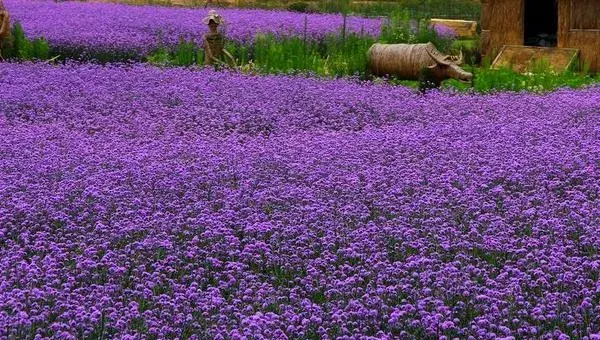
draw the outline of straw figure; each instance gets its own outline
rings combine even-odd
[[[0,58],[2,58],[2,50],[6,45],[10,43],[11,32],[10,25],[10,15],[8,11],[5,7],[2,1],[0,0]]]
[[[223,23],[224,21],[220,15],[219,16],[215,10],[211,10],[206,18],[202,21],[209,26],[209,32],[204,35],[204,46],[203,46],[205,54],[205,65],[227,65],[231,67],[235,67],[235,61],[231,54],[224,49],[225,41],[224,35],[217,30],[219,25]]]

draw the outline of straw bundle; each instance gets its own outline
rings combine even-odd
[[[403,79],[410,79],[415,80],[419,78],[422,69],[435,64],[436,62],[431,55],[438,56],[443,59],[443,57],[433,44],[428,43],[426,44],[375,44],[368,50],[368,66],[371,73],[378,76],[393,75]]]

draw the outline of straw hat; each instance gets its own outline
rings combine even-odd
[[[207,16],[203,19],[203,23],[208,25],[211,20],[215,22],[217,24],[222,24],[224,21],[222,17],[214,10],[210,10]]]

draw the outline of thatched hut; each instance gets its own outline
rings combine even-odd
[[[589,65],[592,72],[600,72],[600,0],[482,0],[481,28],[483,54],[494,58],[503,45],[539,46],[545,47],[572,48],[580,50],[580,63]]]

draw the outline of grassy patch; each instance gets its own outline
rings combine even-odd
[[[487,65],[480,67],[469,66],[465,68],[474,74],[474,79],[472,84],[465,84],[453,79],[446,81],[443,87],[456,89],[460,91],[472,91],[485,93],[496,91],[516,91],[543,92],[552,91],[561,88],[578,88],[595,83],[599,81],[598,77],[590,75],[585,72],[576,72],[568,70],[563,72],[556,72],[551,69],[549,65],[541,63],[527,73],[518,73],[509,68],[504,68],[496,70],[492,69]]]
[[[25,60],[46,60],[50,58],[50,47],[47,41],[43,38],[36,38],[32,40],[28,39],[25,35],[24,29],[20,23],[16,22],[12,27],[10,36],[2,42],[2,54],[3,58]]]

